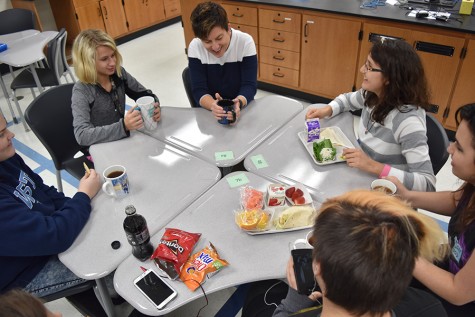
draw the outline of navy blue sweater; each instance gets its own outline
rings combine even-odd
[[[230,44],[227,50],[223,56],[218,58],[207,51],[200,39],[196,38],[191,41],[188,51],[189,66],[193,96],[197,104],[203,96],[209,95],[215,98],[215,94],[219,93],[223,99],[233,99],[240,95],[244,96],[249,104],[253,100],[257,90],[257,57],[255,44],[251,36],[238,30],[232,29],[232,35]]]
[[[53,187],[46,186],[40,176],[33,172],[24,162],[19,155],[15,154],[12,158],[0,162],[0,287],[0,292],[17,287],[25,287],[39,272],[44,266],[51,255],[55,255],[68,249],[74,241],[88,220],[91,209],[89,197],[85,193],[77,192],[73,198],[67,198]]]

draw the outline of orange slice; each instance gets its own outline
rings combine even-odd
[[[263,212],[256,226],[257,229],[262,230],[266,228],[269,221],[269,214],[265,212]]]
[[[252,230],[256,229],[257,226],[263,215],[262,211],[258,210],[246,210],[236,214],[236,222],[238,226],[245,230]]]

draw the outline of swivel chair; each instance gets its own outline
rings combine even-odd
[[[91,166],[92,164],[85,155],[75,158],[76,154],[86,149],[78,144],[74,135],[73,126],[73,119],[71,107],[72,88],[74,84],[70,83],[51,88],[41,94],[33,100],[26,110],[25,114],[25,118],[34,133],[45,147],[51,156],[56,169],[56,175],[58,190],[62,192],[62,187],[61,170],[65,170],[78,179],[82,178],[84,174],[83,162]]]
[[[428,139],[427,141],[429,149],[429,156],[433,166],[434,174],[437,174],[444,165],[449,157],[449,153],[447,152],[447,148],[449,145],[449,140],[444,128],[442,126],[431,114],[426,114],[426,118],[427,130],[426,134]]]
[[[190,103],[191,107],[200,107],[200,105],[196,104],[195,100],[193,96],[191,84],[191,76],[189,71],[189,67],[187,67],[183,70],[182,74],[182,78],[185,90]]]

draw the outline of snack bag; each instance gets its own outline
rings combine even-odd
[[[182,267],[191,253],[196,243],[199,239],[201,235],[200,233],[191,233],[177,229],[171,228],[166,228],[158,246],[150,258],[155,260],[156,265],[172,279],[176,279],[179,275]]]
[[[210,278],[220,270],[226,266],[229,265],[227,261],[220,258],[218,253],[212,243],[209,243],[209,245],[200,251],[191,256],[184,265],[180,274],[180,278],[187,286],[192,291],[196,290],[200,284],[204,282],[206,277]]]
[[[251,187],[252,186],[245,186],[240,188],[241,204],[244,210],[249,210],[262,209],[264,202],[264,193]]]
[[[312,142],[316,140],[320,139],[320,123],[318,118],[314,118],[316,119],[310,119],[306,120],[307,136],[308,134],[307,141],[308,142]]]

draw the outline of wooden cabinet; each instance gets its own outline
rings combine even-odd
[[[197,5],[202,2],[204,1],[200,0],[180,0],[181,9],[182,13],[182,22],[184,31],[185,41],[185,52],[191,41],[195,37],[191,25],[190,17],[192,12]]]
[[[100,2],[103,19],[107,33],[113,37],[117,37],[127,33],[128,31],[127,23],[121,0],[102,0]]]
[[[58,28],[66,28],[68,35],[68,42],[70,46],[78,34],[83,30],[92,28],[104,30],[113,37],[116,38],[156,24],[169,18],[173,18],[180,15],[181,9],[179,0],[49,0],[52,11]]]
[[[140,29],[150,25],[155,17],[159,20],[164,20],[164,12],[163,1],[161,4],[161,9],[159,4],[156,3],[160,0],[124,0],[124,8],[128,23],[129,23],[129,28],[133,30]]]
[[[364,64],[373,41],[380,40],[381,37],[389,39],[403,39],[412,45],[416,50],[422,61],[431,94],[431,103],[438,106],[438,112],[434,115],[442,124],[444,121],[444,114],[449,104],[450,95],[454,87],[454,83],[457,75],[457,71],[460,60],[460,53],[464,46],[465,39],[462,37],[457,37],[437,34],[402,27],[402,25],[392,26],[365,23],[364,28],[364,32],[360,55],[359,66]],[[358,73],[357,87],[361,87],[362,75]]]
[[[98,1],[90,0],[74,0],[73,2],[75,6],[76,17],[79,27],[81,30],[94,28],[104,30],[105,32],[105,27],[104,22],[102,17],[102,13],[100,4]]]
[[[302,52],[301,54],[302,66],[300,74],[300,87],[306,91],[328,98],[333,98],[342,93],[351,91],[354,85],[355,71],[357,67],[357,62],[359,50],[359,34],[362,24],[358,21],[315,15],[303,15],[302,28]]]
[[[472,84],[475,82],[475,39],[469,39],[465,56],[462,60],[459,74],[456,82],[454,91],[449,110],[446,113],[445,128],[452,130],[456,130],[456,125],[455,114],[458,108],[469,103],[475,103],[475,91]]]
[[[263,56],[259,61],[259,80],[275,84],[296,88],[299,86],[300,54],[300,31],[301,15],[297,13],[287,11],[264,9],[258,9],[259,37],[259,56]]]
[[[258,12],[257,8],[253,7],[249,7],[240,5],[235,5],[223,3],[222,6],[226,10],[228,17],[230,23],[232,28],[237,29],[243,32],[247,33],[253,37],[254,42],[258,45],[259,41],[258,30],[257,26],[258,24]]]
[[[181,14],[181,10],[180,1],[178,0],[164,0],[165,18],[170,18],[178,16]]]

